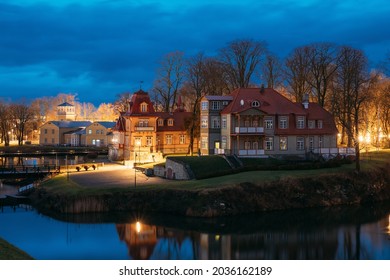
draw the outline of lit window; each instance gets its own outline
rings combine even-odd
[[[185,135],[180,135],[180,144],[185,144]]]
[[[146,139],[146,146],[150,147],[151,145],[152,147],[152,137],[151,136],[147,136]]]
[[[163,126],[164,124],[164,120],[163,119],[159,119],[158,122],[158,126]]]
[[[284,151],[288,149],[287,141],[287,137],[280,137],[279,143],[279,147],[281,151],[282,150]]]
[[[92,130],[90,128],[88,131],[88,134],[92,134]]]
[[[166,135],[166,143],[167,145],[172,144],[172,135]]]
[[[203,149],[207,149],[208,145],[207,146],[208,142],[207,144],[208,141],[208,138],[206,137],[202,137],[201,140],[201,148]]]
[[[265,140],[265,150],[273,150],[273,137],[266,137]]]
[[[285,116],[283,116],[279,118],[279,128],[282,129],[287,129],[288,127],[288,118]]]
[[[147,110],[148,104],[146,103],[142,103],[140,106],[141,112],[147,112]]]
[[[173,126],[174,122],[174,120],[173,119],[169,119],[168,122],[168,126]]]

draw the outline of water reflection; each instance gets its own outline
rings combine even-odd
[[[344,224],[338,226],[334,223],[322,223],[318,221],[337,220],[337,218],[329,219],[328,215],[336,212],[330,211],[312,211],[318,215],[307,215],[300,211],[296,212],[301,218],[288,212],[289,220],[294,216],[289,225],[286,220],[279,218],[281,223],[269,224],[268,219],[263,216],[254,221],[255,217],[247,217],[246,222],[251,224],[253,231],[249,232],[240,232],[240,228],[236,228],[233,233],[227,233],[220,229],[214,232],[212,228],[209,232],[190,231],[172,227],[145,224],[138,221],[132,223],[118,224],[116,226],[120,241],[126,242],[130,259],[200,259],[204,260],[213,259],[223,260],[268,259],[384,259],[390,258],[390,245],[389,240],[383,232],[384,228],[389,235],[390,217],[385,216],[377,222],[367,222],[368,215],[354,216],[348,220],[344,220]],[[277,216],[283,213],[276,213],[269,215],[276,220]],[[344,215],[352,211],[344,209]],[[301,225],[297,219],[306,221]],[[361,209],[354,214],[363,213]],[[368,211],[372,214],[379,212],[373,211]],[[224,228],[227,224],[222,224]]]
[[[326,209],[283,211],[233,217],[210,219],[197,219],[165,215],[124,213],[51,216],[39,214],[35,211],[31,212],[21,211],[0,213],[0,224],[7,227],[0,226],[0,236],[38,259],[89,259],[186,260],[199,259],[204,260],[215,259],[219,260],[278,259],[390,259],[390,203],[373,207],[349,207]],[[28,231],[23,230],[26,224],[30,225]]]

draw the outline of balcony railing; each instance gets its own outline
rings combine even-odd
[[[149,127],[141,126],[136,126],[135,129],[137,131],[155,131],[153,130],[156,128],[152,127],[147,126]]]
[[[265,155],[265,151],[263,150],[239,150],[239,156],[256,156]]]
[[[235,127],[235,133],[248,133],[252,134],[259,133],[264,133],[264,127]]]

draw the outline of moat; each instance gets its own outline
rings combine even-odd
[[[0,237],[18,247],[36,259],[43,260],[124,259],[157,259],[161,260],[190,259],[315,259],[390,259],[390,202],[367,207],[339,207],[315,209],[280,211],[211,219],[204,219],[140,213],[114,213],[79,215],[59,215],[51,217],[39,213],[31,207],[3,207],[0,211]]]

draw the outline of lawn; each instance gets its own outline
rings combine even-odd
[[[1,238],[0,239],[0,260],[29,260],[33,259],[33,258],[23,251],[14,246]]]

